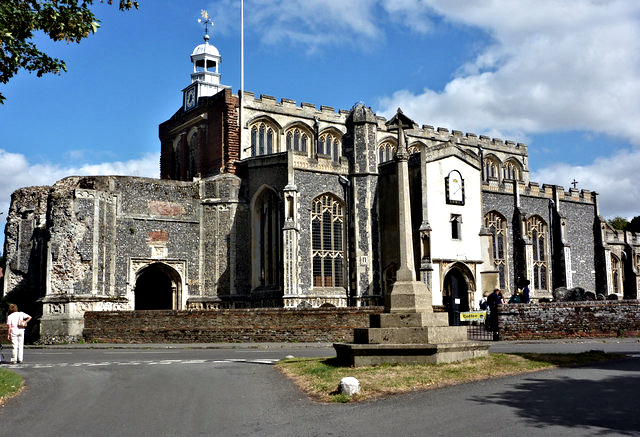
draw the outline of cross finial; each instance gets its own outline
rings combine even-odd
[[[197,20],[200,23],[204,23],[205,27],[205,40],[209,40],[208,33],[208,27],[210,23],[213,28],[213,21],[206,10],[201,10],[201,16],[202,18]]]
[[[574,189],[576,189],[577,185],[579,182],[575,180],[575,177],[571,183],[572,184]]]

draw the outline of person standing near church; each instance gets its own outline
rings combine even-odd
[[[23,312],[18,311],[18,307],[14,304],[9,304],[9,315],[7,318],[8,332],[7,339],[11,341],[13,347],[12,352],[11,364],[22,363],[23,359],[24,339],[26,324],[31,320],[31,316]]]
[[[521,285],[522,283],[522,295],[521,302],[524,303],[530,303],[530,292],[529,287],[530,281],[527,279],[523,279]]]
[[[498,324],[498,305],[503,303],[500,296],[501,290],[497,288],[487,297],[487,302],[489,309],[489,324],[490,330],[493,334],[493,341],[499,341]]]

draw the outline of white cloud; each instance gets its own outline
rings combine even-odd
[[[250,29],[257,34],[263,43],[268,45],[285,44],[292,45],[310,53],[316,52],[320,48],[344,44],[347,39],[351,44],[381,37],[381,32],[376,23],[376,1],[366,0],[289,0],[285,2],[278,0],[246,0],[244,6],[246,30]],[[216,23],[220,23],[219,32],[227,33],[239,25],[239,3],[235,0],[219,0],[212,3],[211,8],[215,12]]]
[[[531,173],[530,177],[532,181],[539,181],[550,184],[562,185],[566,190],[570,187],[569,183],[574,179],[579,182],[577,189],[584,187],[599,193],[600,214],[608,219],[616,216],[620,216],[630,219],[639,214],[640,190],[640,150],[622,150],[609,157],[598,157],[591,164],[583,166],[572,166],[563,162]]]
[[[0,241],[3,245],[4,237],[4,228],[10,204],[11,194],[17,189],[28,186],[51,185],[62,178],[73,175],[126,175],[146,177],[159,177],[159,154],[153,153],[147,154],[140,158],[122,162],[118,161],[95,164],[87,164],[77,167],[65,167],[60,165],[46,164],[31,164],[24,155],[0,149],[0,166],[3,170],[0,174],[0,212],[4,212],[0,217],[0,226],[1,232]]]
[[[467,64],[461,65],[456,77],[441,90],[425,89],[418,93],[400,90],[380,100],[381,113],[391,115],[398,106],[418,121],[482,134],[490,127],[501,132],[503,137],[521,137],[529,133],[575,130],[593,131],[619,137],[634,144],[640,144],[640,71],[640,2],[628,0],[597,1],[533,0],[525,1],[500,0],[486,1],[405,0],[401,3],[416,17],[427,16],[435,11],[449,21],[477,28],[493,37],[493,43]]]
[[[373,0],[291,0],[245,0],[245,23],[265,44],[286,46],[311,53],[349,44],[359,49],[394,50],[384,46],[385,34],[391,26],[406,30],[407,38],[432,31],[435,19],[491,38],[490,44],[482,48],[475,58],[459,67],[455,77],[442,89],[398,90],[381,99],[377,107],[382,115],[391,116],[399,106],[417,122],[484,134],[490,128],[501,137],[523,140],[528,134],[569,130],[598,132],[620,138],[633,144],[640,144],[640,68],[640,2],[632,0]],[[210,6],[224,32],[239,24],[239,3],[234,0],[217,0]]]

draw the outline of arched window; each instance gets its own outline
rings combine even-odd
[[[494,180],[498,180],[498,164],[494,159],[490,158],[484,158],[484,181]]]
[[[491,232],[492,238],[492,255],[494,264],[499,273],[499,287],[502,289],[507,289],[508,268],[506,260],[507,248],[507,223],[505,218],[500,214],[494,211],[491,211],[484,216],[485,227]]]
[[[174,145],[174,147],[172,153],[173,175],[172,179],[176,180],[180,180],[180,159],[181,161],[180,144],[178,143]]]
[[[389,141],[385,141],[379,145],[378,150],[378,162],[379,164],[390,161],[395,157],[396,149],[395,144]]]
[[[329,194],[325,194],[318,197],[313,201],[311,218],[312,236],[312,255],[313,287],[344,287],[344,261],[345,257],[344,238],[344,206],[335,196]]]
[[[198,133],[194,132],[189,138],[188,143],[189,156],[187,166],[187,171],[186,180],[192,180],[197,174],[197,166],[198,144]]]
[[[289,129],[285,135],[286,141],[286,149],[289,150],[304,152],[307,152],[310,142],[311,134],[307,131],[298,127],[294,127],[296,128]]]
[[[504,171],[503,178],[511,180],[520,180],[520,166],[516,161],[511,160],[504,163]]]
[[[251,152],[252,156],[264,155],[273,153],[276,151],[275,136],[275,129],[270,124],[263,122],[258,122],[251,127]]]
[[[266,287],[279,285],[280,233],[280,221],[278,197],[276,193],[270,189],[265,189],[256,200],[254,206],[254,213],[255,239],[253,247],[256,272],[254,272],[254,286],[261,286]]]
[[[333,161],[339,161],[339,157],[341,156],[341,139],[335,133],[331,132],[327,132],[320,135],[318,141],[318,154],[330,155]]]
[[[622,264],[617,256],[611,253],[611,267],[612,289],[612,293],[618,294],[622,293],[622,283],[624,282]]]
[[[533,258],[533,283],[534,289],[543,290],[547,290],[548,286],[548,262],[546,238],[547,231],[545,222],[539,216],[533,216],[527,220],[526,226],[527,234],[532,244]]]

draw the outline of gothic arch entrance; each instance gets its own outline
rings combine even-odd
[[[153,263],[139,270],[136,276],[134,292],[135,300],[135,310],[163,310],[180,309],[181,293],[181,283],[180,276],[176,270],[171,267],[161,263]]]
[[[456,264],[447,272],[444,278],[443,297],[443,303],[447,312],[449,313],[449,325],[454,326],[460,325],[460,312],[469,311],[470,307],[469,297],[470,293],[470,285],[473,286],[471,274],[465,266]]]

